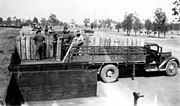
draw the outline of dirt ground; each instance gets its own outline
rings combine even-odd
[[[4,95],[4,91],[6,84],[7,86],[8,78],[8,66],[10,62],[11,54],[12,50],[13,52],[15,42],[14,38],[18,35],[19,35],[19,33],[20,29],[8,28],[0,28],[0,100],[2,100],[2,96]]]
[[[29,106],[133,106],[133,92],[140,92],[145,97],[140,98],[137,106],[180,106],[180,74],[175,75],[177,76],[169,77],[164,75],[164,73],[148,73],[148,76],[139,76],[134,79],[136,80],[131,80],[131,78],[127,76],[122,78],[120,77],[118,81],[114,83],[104,83],[100,81],[98,81],[97,92],[97,97],[80,98],[51,101],[37,102],[29,102],[24,105]],[[7,85],[8,74],[7,69],[8,63],[9,65],[11,51],[13,47],[14,41],[14,36],[17,36],[19,29],[0,29],[0,84],[0,98],[2,97],[3,91],[5,87],[3,86]],[[175,35],[170,35],[166,37],[168,38],[155,38],[143,36],[138,36],[146,41],[149,42],[159,43],[158,44],[163,47],[164,51],[171,51],[173,55],[179,59],[180,61],[180,37],[179,37]],[[121,34],[105,32],[98,32],[93,36],[118,36],[123,37]]]

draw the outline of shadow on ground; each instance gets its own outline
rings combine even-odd
[[[165,72],[163,71],[149,72],[144,71],[146,70],[136,70],[136,73],[135,78],[138,77],[148,77],[146,78],[153,77],[159,77],[166,76]],[[119,76],[120,80],[122,78],[132,78],[132,70],[126,70],[124,71],[120,71]],[[102,81],[99,74],[97,76],[98,81]]]

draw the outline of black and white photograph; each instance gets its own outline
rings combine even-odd
[[[180,106],[180,0],[0,0],[0,106]]]

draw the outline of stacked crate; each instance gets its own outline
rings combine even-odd
[[[143,39],[134,37],[103,37],[91,36],[85,38],[85,42],[83,48],[82,46],[78,52],[79,53],[70,52],[76,54],[80,53],[79,54],[81,55],[74,56],[72,61],[77,62],[87,61],[96,62],[145,62],[145,56],[144,41]],[[87,55],[84,55],[85,54]]]
[[[89,43],[85,43],[86,46],[144,46],[144,40],[142,38],[130,37],[99,37],[89,36],[91,37],[87,37],[89,38],[84,41]]]
[[[22,60],[32,60],[37,59],[36,56],[36,48],[35,41],[33,39],[36,34],[36,32],[31,30],[21,30],[20,32],[20,36],[17,36],[16,39],[16,46],[19,54]],[[53,37],[51,36],[45,35],[43,34],[45,33],[40,33],[45,36],[46,52],[46,58],[53,58]]]

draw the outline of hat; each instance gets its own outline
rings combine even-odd
[[[63,27],[65,28],[63,29],[68,29],[67,25]]]
[[[78,32],[80,33],[80,30],[75,31]]]
[[[36,33],[36,34],[41,33],[41,30],[37,30]]]

